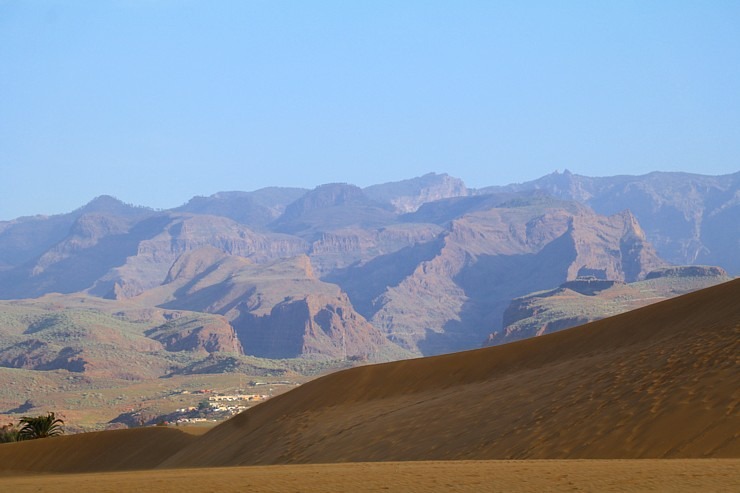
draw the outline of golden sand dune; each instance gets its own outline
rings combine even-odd
[[[153,468],[164,459],[195,440],[195,435],[164,427],[150,427],[133,429],[96,432],[20,442],[0,445],[0,474],[19,473],[26,471],[50,473],[60,472],[120,471]]]
[[[454,354],[350,369],[318,379],[254,408],[217,427],[163,463],[163,467],[217,466],[256,464],[471,459],[740,457],[740,347],[740,279],[567,331],[507,345]]]
[[[570,330],[508,345],[442,356],[362,367],[331,374],[250,409],[197,438],[172,429],[154,428],[95,433],[0,446],[0,475],[11,471],[68,472],[209,467],[258,464],[444,460],[610,458],[740,458],[740,372],[738,344],[740,333],[740,280],[734,281]],[[738,484],[738,461],[734,459],[720,467],[731,473],[723,484]],[[0,487],[22,478],[5,477]],[[161,470],[156,477],[177,473]],[[698,467],[711,462],[689,461]],[[644,461],[647,468],[661,461]]]

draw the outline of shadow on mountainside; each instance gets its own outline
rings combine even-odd
[[[512,299],[536,291],[556,287],[567,279],[568,267],[577,259],[572,236],[567,232],[548,244],[537,254],[505,255],[481,255],[475,258],[469,258],[465,266],[454,279],[455,283],[463,289],[468,299],[461,309],[459,320],[450,320],[445,324],[443,332],[436,332],[428,329],[426,338],[418,343],[423,355],[427,356],[479,347],[490,333],[501,329],[503,313]]]

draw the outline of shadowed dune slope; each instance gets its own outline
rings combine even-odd
[[[283,463],[355,461],[535,458],[613,458],[740,457],[740,372],[738,344],[740,337],[740,279],[566,331],[496,347],[434,357],[349,369],[311,382],[256,407],[220,425],[162,463],[162,467],[214,466]]]
[[[155,467],[166,458],[195,440],[195,436],[175,429],[158,427],[95,432],[0,445],[0,470],[4,473],[37,472],[52,473],[56,472],[73,473],[149,469]]]

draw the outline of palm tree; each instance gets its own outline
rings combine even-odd
[[[27,416],[20,419],[21,428],[19,434],[20,439],[24,440],[57,436],[64,433],[62,428],[64,421],[56,417],[54,412],[49,412],[46,416],[28,417]]]

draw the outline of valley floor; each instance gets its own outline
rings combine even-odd
[[[0,474],[0,490],[16,492],[102,492],[139,491],[162,492],[205,491],[298,492],[351,491],[355,493],[373,492],[486,491],[525,492],[559,492],[588,491],[611,492],[725,492],[740,491],[740,459],[641,459],[637,460],[556,460],[393,462],[260,466],[217,468],[154,470],[114,473],[10,475],[6,472]]]

